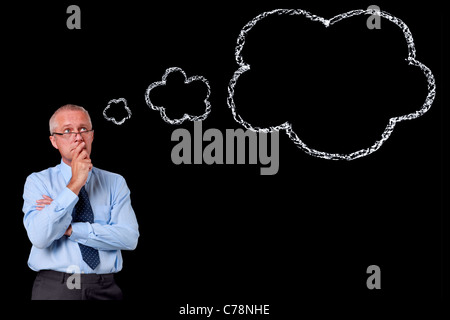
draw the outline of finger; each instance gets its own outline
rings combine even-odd
[[[44,206],[36,206],[36,210],[40,211],[43,210]]]
[[[88,153],[86,149],[81,150],[80,152],[76,157],[77,160],[90,160],[89,154]]]
[[[78,153],[79,153],[83,150],[85,146],[85,142],[80,142],[75,148],[74,150]]]
[[[76,148],[74,148],[72,152],[73,152],[73,157],[78,157],[83,150],[85,146],[85,142],[81,142]]]
[[[50,203],[54,200],[50,199],[39,199],[35,202]]]
[[[51,203],[51,201],[45,200],[40,200],[36,201],[37,205],[42,206],[50,205]]]
[[[35,202],[40,203],[44,203],[48,204],[47,203],[49,204],[54,200],[48,196],[45,195],[44,194],[42,199],[39,199]]]
[[[89,156],[86,150],[84,150],[81,152],[80,153],[78,157],[79,159],[83,159],[84,160],[89,159]]]

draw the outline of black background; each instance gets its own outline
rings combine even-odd
[[[233,54],[241,27],[260,13],[279,8],[300,8],[326,18],[354,9],[367,9],[371,2],[241,2],[163,2],[148,1],[49,3],[44,1],[6,6],[3,11],[3,33],[4,123],[4,183],[9,184],[7,196],[8,236],[3,243],[15,253],[13,262],[2,263],[11,274],[10,297],[21,302],[29,300],[35,274],[26,264],[31,246],[22,223],[23,185],[28,174],[56,165],[61,159],[48,140],[48,120],[57,107],[71,102],[89,109],[95,130],[92,158],[94,166],[122,174],[127,180],[141,233],[137,250],[123,253],[124,267],[117,277],[127,301],[164,317],[176,317],[182,305],[271,304],[271,318],[282,319],[310,302],[368,302],[389,300],[442,299],[446,293],[448,249],[444,244],[447,238],[447,112],[443,95],[447,89],[444,75],[446,36],[443,8],[426,3],[417,8],[407,4],[375,3],[383,10],[403,20],[413,33],[418,59],[434,72],[438,93],[431,109],[419,119],[398,123],[390,139],[374,154],[352,161],[330,161],[309,156],[296,147],[284,132],[280,132],[279,172],[272,176],[260,176],[260,165],[176,165],[171,162],[172,132],[179,127],[193,132],[193,122],[172,127],[144,103],[145,88],[162,77],[168,67],[181,67],[188,77],[199,74],[210,82],[212,111],[202,128],[239,129],[226,103],[228,83],[237,67]],[[379,31],[366,28],[367,15],[344,20],[327,29],[317,23],[291,17],[275,18],[259,23],[248,37],[242,56],[253,68],[238,80],[235,99],[243,118],[256,126],[276,125],[288,120],[301,139],[310,146],[321,151],[347,153],[368,147],[378,140],[389,118],[419,110],[426,96],[426,80],[418,68],[406,66],[407,49],[401,30],[384,19]],[[177,116],[185,112],[201,115],[205,88],[180,95],[168,85],[164,94],[172,97],[168,115]],[[119,126],[105,120],[102,113],[110,99],[126,98],[133,117]],[[81,8],[81,30],[68,30],[66,8],[73,3]],[[367,290],[367,266],[378,265],[381,269],[381,290]],[[121,117],[119,108],[111,108],[111,113]],[[155,100],[165,101],[162,92]]]

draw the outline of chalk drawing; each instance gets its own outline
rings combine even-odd
[[[209,97],[211,93],[210,85],[207,79],[203,77],[198,75],[187,78],[185,72],[180,68],[176,67],[172,67],[167,69],[164,74],[161,81],[155,82],[149,85],[146,91],[145,95],[145,99],[148,106],[153,110],[159,111],[161,116],[164,121],[170,124],[174,125],[178,125],[182,123],[186,120],[191,121],[201,121],[205,120],[208,116],[211,110],[211,105],[209,101]],[[205,105],[205,111],[202,115],[196,116],[185,113],[181,118],[177,119],[173,119],[169,118],[166,114],[166,109],[162,106],[157,106],[152,103],[150,98],[150,94],[153,89],[157,87],[166,85],[166,80],[168,75],[173,72],[179,72],[183,74],[184,78],[184,83],[188,84],[194,81],[201,81],[206,84],[207,89],[207,93],[206,97],[203,101]]]
[[[227,103],[232,113],[234,120],[247,129],[257,132],[262,132],[267,133],[277,131],[284,130],[292,141],[302,150],[308,154],[316,157],[333,160],[352,160],[366,156],[378,150],[390,136],[398,122],[415,119],[426,113],[430,108],[434,100],[436,92],[436,86],[433,74],[429,68],[416,59],[416,51],[412,35],[406,24],[401,20],[383,11],[375,10],[369,7],[367,10],[355,10],[346,12],[329,19],[321,17],[300,9],[279,9],[265,12],[255,17],[242,28],[238,37],[235,49],[235,58],[239,67],[234,73],[228,85],[228,92]],[[403,32],[408,48],[408,56],[406,59],[409,65],[420,68],[427,79],[428,92],[425,101],[420,109],[409,114],[390,118],[379,140],[369,147],[348,154],[334,153],[329,153],[311,148],[302,141],[293,130],[291,124],[287,122],[274,126],[263,128],[253,126],[242,118],[238,113],[234,98],[235,88],[240,76],[250,69],[250,65],[244,62],[241,52],[245,44],[247,34],[258,22],[267,17],[276,15],[281,16],[303,16],[314,22],[322,23],[327,28],[338,22],[348,18],[360,15],[375,15],[379,15],[398,26]]]
[[[104,109],[103,114],[104,118],[109,121],[112,121],[114,124],[119,125],[123,124],[127,119],[130,119],[132,114],[130,109],[128,108],[127,104],[127,100],[124,98],[121,98],[117,99],[113,99],[109,101],[106,108]],[[120,103],[118,102],[122,102],[124,103],[124,107],[128,114],[128,115],[121,120],[122,121],[118,121],[113,117],[108,117],[107,114],[107,110],[110,109],[111,104],[114,103]]]

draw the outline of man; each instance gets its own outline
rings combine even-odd
[[[32,245],[28,266],[37,273],[32,292],[32,300],[50,299],[79,300],[102,299],[122,299],[122,293],[114,280],[114,274],[122,270],[122,259],[121,250],[135,250],[139,235],[137,222],[130,200],[130,191],[122,176],[93,167],[90,157],[94,135],[90,116],[83,107],[72,105],[65,105],[55,111],[50,120],[50,142],[60,152],[62,159],[59,165],[28,176],[25,184],[23,198],[24,225]]]

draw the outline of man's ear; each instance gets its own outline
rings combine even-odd
[[[55,140],[54,136],[49,136],[51,142],[54,148],[58,149],[58,147]]]

